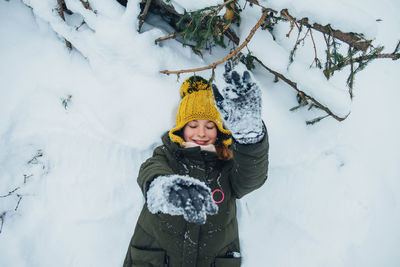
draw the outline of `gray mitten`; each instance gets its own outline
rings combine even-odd
[[[232,66],[230,62],[226,62],[224,77],[227,86],[222,90],[222,95],[218,90],[217,85],[212,85],[216,106],[220,112],[228,129],[232,132],[232,135],[237,142],[241,144],[251,144],[256,143],[262,140],[265,134],[265,130],[263,122],[261,118],[261,91],[257,84],[252,81],[248,71],[244,71],[242,78],[236,71],[232,71]]]
[[[147,195],[147,203],[149,211],[153,213],[161,212],[172,215],[183,215],[184,219],[189,222],[199,224],[205,224],[207,215],[212,215],[216,214],[218,210],[218,206],[213,201],[211,197],[211,190],[202,182],[189,176],[173,175],[168,176],[159,176],[151,183]]]

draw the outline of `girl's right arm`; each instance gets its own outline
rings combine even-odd
[[[138,176],[137,181],[145,197],[150,184],[157,176],[164,175],[170,175],[175,174],[171,168],[168,163],[164,146],[159,146],[153,151],[153,156],[148,159],[141,165]]]

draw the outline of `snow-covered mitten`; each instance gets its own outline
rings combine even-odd
[[[218,210],[218,206],[212,200],[210,188],[202,182],[189,176],[175,175],[169,175],[167,176],[159,176],[151,183],[147,195],[147,205],[150,212],[155,213],[159,212],[172,215],[183,215],[184,219],[189,222],[199,224],[205,224],[207,215],[212,215],[216,214]]]
[[[224,77],[226,85],[220,94],[216,85],[212,85],[216,106],[220,112],[228,129],[232,132],[233,137],[239,144],[251,144],[256,143],[262,140],[266,132],[261,116],[261,91],[257,84],[252,81],[248,71],[244,71],[242,78],[236,71],[232,71],[232,66],[229,61],[225,66],[225,70]]]

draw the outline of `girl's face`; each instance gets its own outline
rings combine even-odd
[[[217,128],[214,122],[207,120],[199,119],[201,120],[194,120],[187,123],[184,128],[183,131],[184,138],[185,142],[192,142],[202,146],[206,145],[213,144],[216,142],[217,136]]]

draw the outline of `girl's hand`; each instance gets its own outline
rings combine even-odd
[[[232,135],[237,142],[243,144],[251,144],[256,143],[262,140],[266,132],[261,116],[261,91],[257,84],[252,81],[249,71],[244,71],[242,77],[235,71],[232,71],[232,66],[230,62],[226,62],[224,77],[226,83],[221,94],[216,85],[212,84],[212,85],[216,106],[220,112],[228,129],[232,132]]]
[[[176,175],[167,175],[165,176],[159,176],[155,179],[152,182],[147,193],[147,206],[150,212],[155,214],[159,212],[172,215],[182,215],[185,220],[192,223],[201,224],[205,224],[208,215],[215,215],[218,211],[218,206],[213,200],[211,190],[205,183],[197,179],[188,176]]]
[[[215,152],[216,152],[215,146],[213,144],[205,145],[206,146],[199,145],[193,142],[183,142],[182,145],[184,148],[188,148],[195,147],[199,146],[202,151]]]

